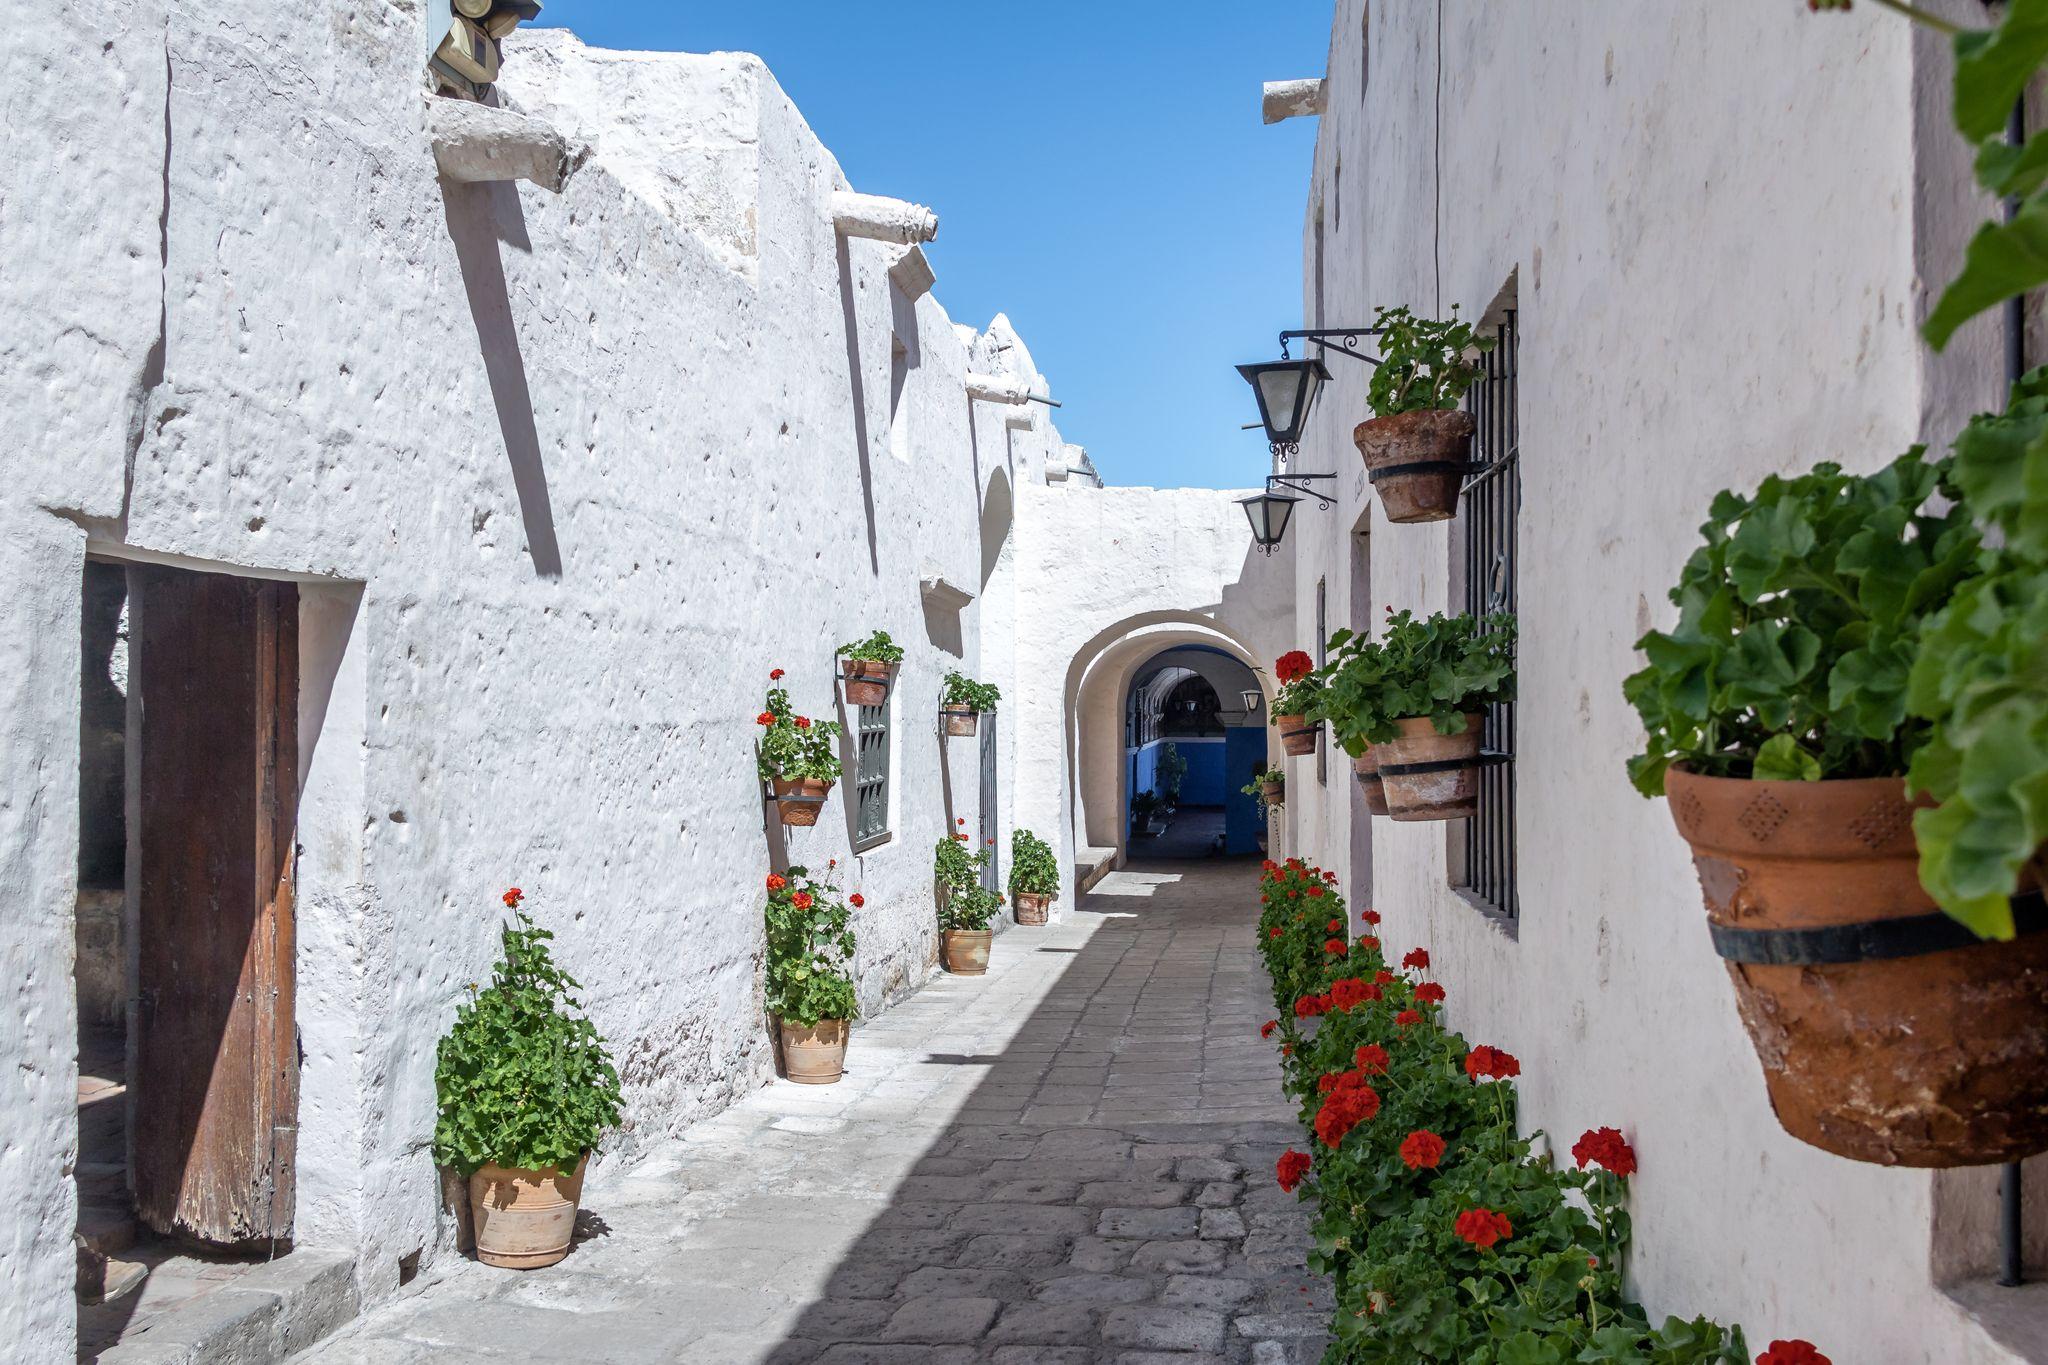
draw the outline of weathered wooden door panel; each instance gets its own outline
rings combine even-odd
[[[293,863],[297,786],[298,595],[296,585],[138,565],[129,570],[135,647],[132,672],[139,690],[139,990],[130,1171],[139,1215],[155,1230],[229,1247],[289,1238],[294,1210],[298,1067],[295,1029]]]

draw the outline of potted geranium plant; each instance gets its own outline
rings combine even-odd
[[[1333,710],[1342,714],[1346,744],[1360,746],[1353,758],[1368,757],[1376,771],[1359,775],[1381,781],[1386,812],[1399,821],[1444,821],[1469,818],[1476,813],[1483,708],[1513,699],[1515,618],[1503,612],[1481,618],[1435,614],[1423,621],[1404,611],[1390,615],[1378,641],[1340,631],[1331,641],[1335,653],[1327,673],[1333,687],[1341,679],[1342,691],[1334,698],[1318,698],[1318,713]]]
[[[1377,709],[1382,658],[1368,638],[1342,629],[1329,640],[1331,658],[1309,719],[1330,724],[1332,740],[1349,756],[1368,814],[1386,816],[1390,810],[1379,766],[1378,750],[1367,734],[1375,724],[1383,736],[1392,737],[1391,718]]]
[[[904,651],[885,630],[877,630],[864,640],[843,644],[838,647],[844,696],[847,704],[857,706],[880,706],[886,702],[895,668],[904,659]]]
[[[1322,681],[1316,676],[1314,661],[1307,652],[1296,649],[1282,655],[1275,663],[1275,676],[1281,685],[1270,705],[1271,724],[1281,732],[1283,750],[1287,755],[1302,756],[1314,754],[1319,726],[1307,718],[1322,689]]]
[[[755,718],[763,732],[758,742],[757,767],[760,779],[770,786],[782,824],[794,827],[815,826],[822,806],[843,769],[834,742],[842,730],[837,722],[815,720],[793,712],[786,689],[773,685],[767,693],[765,709]],[[782,671],[776,670],[770,681],[779,679]]]
[[[525,893],[514,887],[501,898],[513,917],[502,931],[503,956],[486,988],[469,987],[473,997],[458,1007],[454,1025],[438,1046],[435,1073],[438,1113],[433,1142],[434,1159],[467,1180],[478,1258],[489,1265],[528,1270],[558,1263],[569,1250],[588,1155],[603,1132],[619,1122],[621,1095],[618,1075],[602,1040],[571,993],[580,986],[554,963],[548,945],[554,935],[536,925],[521,907]]]
[[[1059,879],[1057,862],[1051,847],[1031,831],[1022,828],[1013,830],[1009,887],[1014,917],[1019,925],[1040,926],[1048,923],[1051,903],[1057,896]]]
[[[2048,935],[1984,944],[1937,913],[1957,861],[2000,846],[2013,850],[1994,886],[2006,917],[2028,853],[2016,824],[1978,811],[2042,779],[2047,689],[2040,666],[2042,597],[2009,591],[2007,576],[2024,547],[1985,550],[1971,511],[2027,539],[2018,503],[2025,453],[2048,426],[2047,402],[2028,417],[1979,419],[1953,459],[1927,460],[1917,448],[1869,477],[1825,463],[1796,478],[1769,477],[1752,496],[1720,493],[1671,599],[1681,608],[1676,628],[1641,640],[1649,664],[1624,685],[1650,736],[1629,772],[1645,795],[1666,794],[1679,831],[1692,846],[1714,943],[1727,966],[1781,1123],[1794,1136],[1839,1155],[1883,1164],[1945,1166],[2011,1161],[2048,1148],[2048,1035],[2039,1026]],[[1945,901],[1964,922],[1984,907],[1967,893]],[[1942,801],[1915,811],[1905,778]]]
[[[829,875],[813,878],[806,867],[792,866],[786,875],[771,874],[766,880],[766,1003],[776,1019],[786,1078],[800,1084],[831,1084],[842,1078],[850,1021],[857,1012],[855,985],[848,971],[857,945],[849,910],[864,903],[858,893],[844,900]]]
[[[1262,763],[1255,768],[1251,781],[1240,789],[1242,794],[1253,796],[1260,801],[1262,818],[1268,809],[1283,806],[1285,793],[1284,774],[1280,769],[1269,769]]]
[[[981,886],[981,876],[990,856],[986,848],[968,852],[969,836],[961,832],[938,840],[935,850],[935,876],[939,892],[939,914],[943,965],[950,974],[972,976],[986,974],[993,933],[990,925],[1002,906],[1002,895]]]
[[[977,732],[979,715],[995,710],[1000,699],[1000,691],[993,685],[978,682],[957,671],[949,671],[944,680],[941,716],[948,736],[974,736]]]
[[[1455,515],[1462,479],[1470,469],[1470,446],[1476,427],[1473,416],[1459,407],[1465,394],[1484,372],[1471,358],[1494,347],[1494,339],[1479,337],[1472,326],[1457,320],[1455,306],[1448,322],[1419,318],[1405,307],[1379,309],[1374,325],[1380,330],[1380,363],[1374,370],[1367,398],[1374,417],[1355,427],[1354,438],[1387,518],[1396,524],[1445,520]]]

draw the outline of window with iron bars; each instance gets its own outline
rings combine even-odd
[[[1461,610],[1476,616],[1517,610],[1516,544],[1521,492],[1519,458],[1516,313],[1510,308],[1497,326],[1495,347],[1481,358],[1483,377],[1469,392],[1467,402],[1477,424],[1471,462],[1476,466],[1463,485],[1457,553],[1462,587]],[[1515,809],[1515,706],[1510,702],[1486,709],[1481,742],[1490,760],[1481,770],[1477,816],[1452,827],[1452,884],[1491,911],[1511,919],[1519,914]]]
[[[889,814],[890,720],[887,701],[880,706],[858,706],[856,722],[856,757],[854,786],[856,805],[855,848],[866,848],[890,838]]]

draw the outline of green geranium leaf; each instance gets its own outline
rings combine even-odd
[[[1978,143],[2002,134],[2013,109],[2035,73],[2048,59],[2048,0],[2008,0],[2002,20],[1995,29],[1967,31],[1954,39],[1956,63],[1953,112],[1956,125],[1966,138]]]
[[[1801,747],[1793,736],[1780,734],[1760,746],[1754,765],[1753,776],[1758,780],[1819,781],[1823,774],[1819,759]]]
[[[1950,283],[1923,326],[1923,336],[1936,351],[1942,350],[1958,328],[1978,314],[2048,282],[2048,192],[2037,192],[2026,200],[2010,222],[1985,223],[1968,244],[1963,271]]]

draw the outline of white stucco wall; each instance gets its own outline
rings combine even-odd
[[[1481,317],[1513,282],[1520,326],[1519,925],[1507,932],[1447,887],[1445,827],[1370,822],[1371,892],[1391,941],[1427,943],[1459,1029],[1522,1057],[1524,1122],[1565,1144],[1590,1125],[1621,1125],[1641,1152],[1630,1277],[1652,1315],[1706,1313],[1745,1324],[1754,1348],[1779,1335],[1811,1338],[1836,1360],[1895,1365],[2006,1359],[1935,1287],[1936,1278],[1980,1267],[1992,1249],[1988,1172],[1947,1178],[1852,1164],[1794,1142],[1775,1123],[1722,966],[1709,947],[1687,851],[1663,806],[1637,797],[1622,771],[1642,732],[1619,690],[1640,632],[1673,616],[1665,600],[1714,491],[1830,459],[1875,469],[1922,435],[1941,441],[2000,389],[1995,330],[1980,323],[1938,362],[1917,341],[1916,322],[1975,218],[1945,121],[1943,49],[1877,8],[1818,17],[1799,4],[1666,7],[1652,20],[1623,0],[1537,0],[1509,6],[1405,6],[1339,0],[1304,236],[1304,325],[1316,326],[1316,219],[1322,217],[1324,326],[1365,326],[1378,304]],[[1334,378],[1303,450],[1303,467],[1341,471],[1338,515],[1295,518],[1295,597],[1300,634],[1311,635],[1314,582],[1331,584],[1331,628],[1377,619],[1381,606],[1452,610],[1448,526],[1388,526],[1370,500],[1350,433],[1365,411],[1366,366],[1331,359]],[[1296,780],[1289,792],[1300,852],[1350,873],[1368,836],[1350,783],[1321,792]],[[1937,1185],[1947,1221],[1975,1227],[1934,1247]]]
[[[970,370],[1048,390],[1009,324],[956,329],[933,294],[909,303],[885,274],[900,249],[835,237],[826,202],[847,180],[757,58],[590,51],[565,32],[524,32],[510,44],[503,93],[569,135],[580,164],[567,190],[439,183],[424,132],[416,6],[329,6],[282,43],[273,4],[78,3],[15,16],[0,52],[0,100],[16,138],[0,188],[0,408],[12,439],[0,507],[0,890],[5,896],[4,1171],[17,1195],[0,1221],[0,1343],[69,1341],[75,1094],[71,969],[81,559],[89,553],[295,578],[305,589],[299,994],[304,1049],[297,1242],[356,1251],[365,1296],[390,1292],[401,1255],[446,1251],[431,1163],[432,1053],[464,986],[490,968],[505,885],[523,885],[620,1063],[628,1093],[618,1152],[712,1112],[771,1075],[758,986],[761,877],[783,861],[839,861],[861,911],[860,999],[876,1010],[925,979],[936,953],[929,852],[941,832],[978,817],[975,746],[935,735],[938,680],[956,666],[1022,696],[1043,659],[1010,643],[1026,594],[1004,504],[1033,494],[1065,447],[1046,410],[968,401]],[[854,856],[844,783],[816,830],[783,832],[765,814],[753,770],[753,719],[774,666],[809,712],[835,715],[833,646],[882,627],[910,649],[896,693],[892,842]],[[972,594],[965,609],[931,607],[926,579]],[[1004,726],[1005,800],[1026,741]]]

